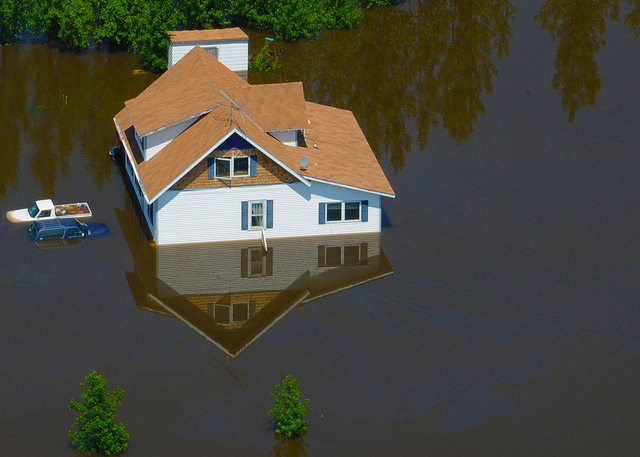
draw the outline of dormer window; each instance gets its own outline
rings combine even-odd
[[[209,170],[209,179],[231,179],[235,177],[253,177],[257,176],[257,155],[252,155],[250,156],[240,156],[228,158],[210,158],[208,162]]]

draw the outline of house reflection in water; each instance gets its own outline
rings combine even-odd
[[[266,252],[260,241],[166,246],[154,246],[142,232],[135,211],[127,198],[127,209],[115,211],[135,263],[135,271],[125,273],[138,308],[178,318],[231,357],[236,357],[294,308],[316,299],[390,275],[392,270],[380,246],[380,233],[337,236],[333,237],[277,239],[269,241]]]

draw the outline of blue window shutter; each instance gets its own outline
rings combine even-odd
[[[244,230],[248,230],[248,203],[247,201],[243,201],[241,205],[241,213],[242,211],[241,218],[241,229]]]
[[[244,278],[248,277],[248,249],[244,248],[246,249],[241,249],[241,277]]]
[[[269,229],[273,228],[273,200],[267,200],[267,223],[266,228]]]
[[[267,251],[266,268],[266,276],[273,276],[273,247],[269,247]]]
[[[256,177],[257,175],[257,155],[251,155],[249,156],[250,170],[250,177]]]
[[[364,200],[362,201],[361,202],[361,221],[363,222],[367,222],[368,220],[368,200]]]
[[[319,224],[325,224],[325,220],[326,204],[324,203],[320,203],[319,206]]]
[[[208,178],[210,179],[214,179],[214,162],[215,164],[214,158],[209,158],[207,159],[208,167]]]

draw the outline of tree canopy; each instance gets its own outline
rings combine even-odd
[[[169,42],[166,31],[186,29],[209,29],[235,25],[272,31],[278,39],[289,40],[315,37],[325,28],[353,28],[358,25],[364,8],[395,3],[400,0],[3,0],[0,6],[0,44],[9,44],[26,32],[37,35],[44,34],[71,49],[81,49],[96,44],[125,49],[141,53],[147,67],[155,71],[166,69],[166,59]]]

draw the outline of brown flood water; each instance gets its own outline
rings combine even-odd
[[[277,456],[495,455],[640,456],[640,281],[640,46],[624,23],[587,1],[431,1],[367,11],[359,30],[326,32],[318,40],[273,44],[285,51],[278,72],[248,75],[251,83],[303,80],[307,99],[353,110],[398,194],[385,202],[386,222],[381,236],[280,241],[265,258],[252,256],[250,244],[153,249],[144,238],[118,168],[106,155],[114,140],[112,116],[157,76],[138,72],[137,56],[102,52],[66,53],[42,44],[0,47],[0,206],[3,213],[45,197],[60,202],[89,201],[96,221],[108,224],[111,234],[72,246],[39,250],[28,237],[25,226],[0,220],[0,456],[72,456],[66,435],[76,416],[66,408],[71,398],[80,399],[79,383],[94,369],[126,391],[118,417],[131,435],[128,456],[272,455]],[[289,373],[298,377],[303,395],[311,399],[309,431],[296,441],[275,436],[267,412],[272,405],[268,392]],[[250,31],[252,51],[260,48],[264,35]],[[632,10],[628,3],[619,3],[621,17]]]

